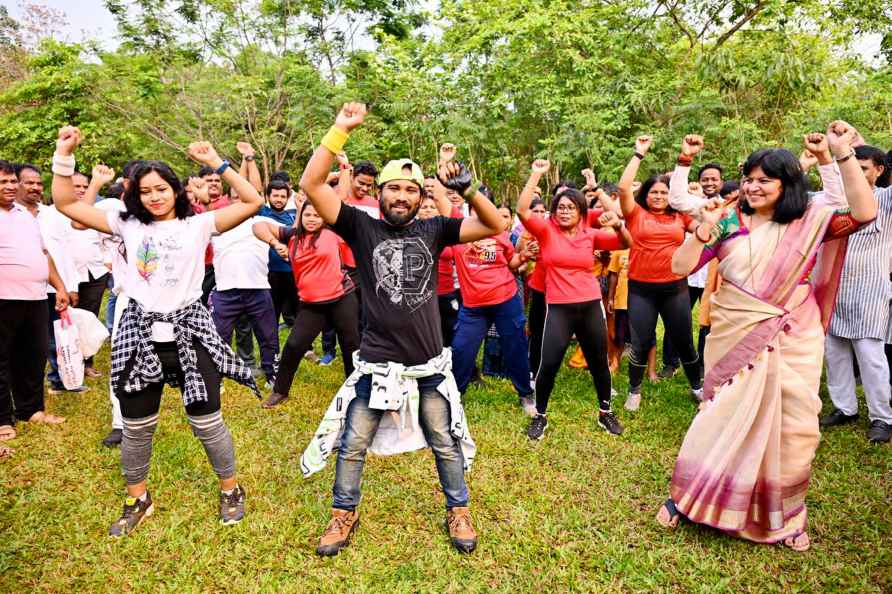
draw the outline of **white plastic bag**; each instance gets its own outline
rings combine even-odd
[[[84,357],[81,351],[79,342],[78,328],[73,322],[67,310],[60,311],[60,318],[53,323],[59,374],[66,389],[71,390],[82,386],[84,377]]]
[[[109,335],[108,331],[104,324],[90,311],[77,308],[73,308],[69,307],[67,310],[73,323],[77,328],[80,341],[80,349],[84,358],[88,358],[93,356],[98,352]]]

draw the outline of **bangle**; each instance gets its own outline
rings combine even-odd
[[[846,161],[852,157],[855,156],[856,153],[854,148],[852,148],[849,153],[845,155],[842,157],[834,157],[834,159],[837,163],[841,163]]]
[[[693,157],[691,156],[680,154],[677,160],[677,164],[685,167],[689,167],[693,161]]]
[[[221,164],[214,172],[218,175],[222,175],[230,166],[230,162],[227,160],[223,160]]]
[[[644,160],[645,156],[645,155],[635,151],[634,153],[634,157],[636,157],[640,160]]]
[[[346,132],[335,126],[332,126],[323,138],[320,144],[335,155],[341,152],[349,137],[349,133]]]
[[[708,238],[704,240],[700,236],[699,231],[702,225],[702,224],[696,228],[694,234],[693,234],[696,240],[704,244],[707,244],[712,239],[712,235],[710,231]]]
[[[52,172],[56,175],[64,177],[71,177],[74,173],[76,164],[74,155],[60,155],[56,152],[53,156],[52,165]]]
[[[255,156],[245,156],[244,159],[245,161],[250,162],[254,161],[255,160]]]
[[[340,164],[339,167],[341,171],[343,171],[352,170],[352,166],[349,164]]]

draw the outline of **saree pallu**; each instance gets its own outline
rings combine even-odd
[[[687,432],[676,463],[669,491],[679,511],[692,521],[717,528],[735,536],[762,543],[773,543],[802,534],[808,524],[805,497],[811,474],[811,464],[820,439],[818,416],[822,405],[818,395],[824,342],[824,321],[832,307],[834,273],[845,250],[845,241],[825,244],[819,268],[813,278],[820,278],[820,287],[801,283],[818,259],[819,250],[834,213],[828,208],[810,208],[803,218],[784,226],[774,223],[763,225],[750,234],[746,229],[736,231],[715,247],[723,282],[711,301],[711,331],[706,341],[704,404]]]

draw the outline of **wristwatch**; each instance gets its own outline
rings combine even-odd
[[[222,175],[231,165],[229,161],[227,160],[223,160],[221,165],[214,171],[218,175]]]

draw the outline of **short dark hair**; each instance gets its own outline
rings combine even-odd
[[[761,149],[750,154],[743,166],[742,174],[747,177],[754,168],[760,167],[766,176],[780,181],[782,185],[781,194],[776,204],[772,220],[781,224],[787,224],[802,217],[806,212],[808,205],[808,184],[799,164],[797,157],[791,152],[785,149]],[[740,201],[740,207],[743,212],[750,215],[754,214],[755,210],[751,208],[744,195]]]
[[[213,175],[217,174],[215,169],[209,166],[205,165],[199,169],[198,173],[198,177],[202,178],[209,175]]]
[[[855,158],[858,160],[869,160],[877,167],[884,166],[884,172],[879,177],[876,182],[876,186],[881,188],[889,186],[889,178],[890,168],[887,156],[881,149],[867,145],[862,145],[855,148]]]
[[[506,202],[502,202],[497,205],[496,206],[497,210],[503,208],[508,210],[512,215],[513,217],[514,213],[514,212],[513,208],[510,203]]]
[[[567,179],[560,180],[556,185],[552,187],[551,193],[553,197],[556,195],[561,188],[571,189],[578,190],[578,185],[574,181]]]
[[[577,188],[566,188],[558,193],[552,200],[551,203],[550,212],[552,216],[556,215],[558,205],[561,199],[565,198],[573,202],[579,212],[580,220],[581,222],[586,220],[588,207],[584,195]]]
[[[537,206],[541,205],[547,209],[547,206],[544,200],[540,198],[533,198],[530,203],[530,210],[531,210]]]
[[[76,169],[75,170],[72,176],[72,177],[77,176],[81,176],[85,178],[89,181],[91,179],[89,175],[83,172]]]
[[[611,182],[602,182],[599,186],[603,191],[609,195],[614,194],[619,194],[619,189],[617,185]]]
[[[140,193],[139,181],[146,175],[152,172],[156,173],[166,182],[170,185],[175,195],[174,211],[177,219],[184,219],[194,214],[191,203],[186,195],[185,189],[178,177],[166,163],[159,161],[141,161],[133,167],[129,178],[130,183],[122,198],[126,207],[125,211],[121,212],[120,216],[123,221],[133,216],[143,224],[149,224],[154,221],[154,217],[142,203]]]
[[[269,183],[266,188],[266,195],[268,198],[273,190],[283,190],[287,192],[290,191],[290,186],[284,181],[280,179],[272,179]]]
[[[719,194],[723,198],[732,193],[736,191],[739,191],[740,187],[739,183],[735,181],[725,181],[720,189]]]
[[[644,182],[642,184],[634,200],[643,208],[648,211],[651,211],[647,203],[647,196],[655,184],[662,183],[668,187],[670,182],[669,176],[660,174],[651,177]],[[671,213],[675,211],[671,207],[667,207],[666,212]]]
[[[37,166],[30,163],[19,163],[14,166],[15,174],[20,180],[22,171],[26,170],[30,170],[34,171],[37,175],[41,176],[41,171]]]
[[[12,174],[16,175],[16,169],[15,165],[11,162],[4,160],[0,159],[0,173],[8,174]]]
[[[287,171],[277,171],[272,173],[269,179],[270,182],[277,181],[281,181],[287,183],[285,184],[290,184],[291,182],[290,176]]]
[[[703,173],[705,171],[709,169],[715,169],[719,171],[721,177],[724,175],[724,171],[723,167],[719,164],[714,162],[710,162],[703,165],[698,169],[697,178],[699,180]]]
[[[373,163],[368,160],[360,160],[355,163],[353,167],[353,173],[354,177],[360,175],[367,175],[376,178],[378,174],[378,171]]]
[[[125,178],[129,178],[134,168],[139,164],[144,162],[144,160],[130,160],[122,167],[122,176]]]
[[[115,198],[120,199],[122,196],[124,191],[124,187],[122,183],[114,183],[106,190],[105,195],[106,198]]]

